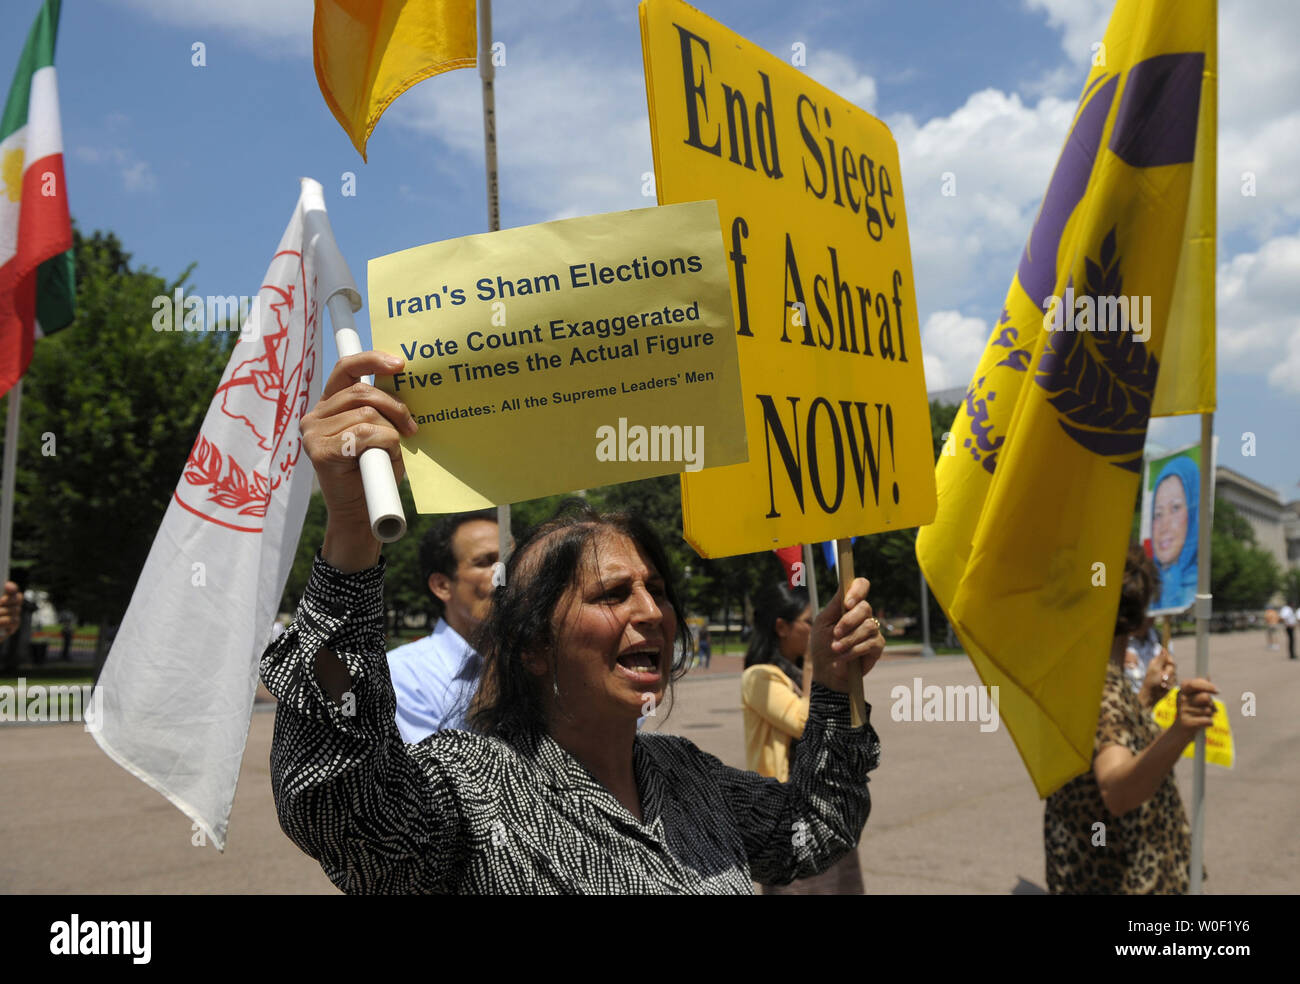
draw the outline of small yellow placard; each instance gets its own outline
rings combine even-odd
[[[421,427],[417,436],[403,441],[403,457],[419,512],[451,512],[747,460],[730,294],[715,203],[708,201],[550,222],[418,247],[369,261],[368,287],[374,348],[404,357],[404,371],[375,383],[404,401]]]
[[[721,556],[929,523],[936,509],[933,448],[898,152],[893,138],[882,122],[679,0],[648,0],[639,7],[659,202],[716,199],[732,284],[750,459],[747,464],[682,475],[685,538],[704,556]]]
[[[1206,730],[1206,761],[1230,769],[1234,761],[1234,745],[1225,704],[1215,699],[1215,712],[1211,725]],[[1160,728],[1166,730],[1173,724],[1177,715],[1176,701],[1178,688],[1174,688],[1163,697],[1152,709],[1153,717]],[[1191,741],[1183,752],[1183,758],[1194,758],[1195,743]]]

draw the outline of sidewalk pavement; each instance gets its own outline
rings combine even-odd
[[[264,703],[254,712],[225,854],[203,845],[182,813],[104,756],[80,724],[16,724],[0,726],[0,772],[5,776],[5,795],[0,798],[0,893],[336,893],[324,874],[280,832],[270,791],[269,758],[273,707]],[[1043,887],[1042,808],[1005,728],[982,734],[977,723],[892,721],[890,692],[893,686],[978,684],[977,676],[964,656],[882,660],[867,678],[867,697],[882,744],[881,766],[871,777],[873,809],[859,848],[868,894],[1033,893]],[[1238,753],[1233,770],[1207,766],[1207,894],[1300,893],[1300,845],[1293,832],[1300,772],[1300,664],[1266,648],[1263,631],[1212,636],[1211,669],[1229,713]],[[675,699],[650,726],[686,736],[730,765],[744,767],[738,656],[715,656],[710,672],[693,672],[675,686]],[[1186,759],[1176,767],[1180,788],[1190,809],[1192,763]],[[1179,646],[1180,673],[1191,676],[1192,646]],[[1256,716],[1242,717],[1244,692],[1255,694]]]

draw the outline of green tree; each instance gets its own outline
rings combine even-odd
[[[1211,533],[1211,589],[1216,611],[1236,611],[1262,608],[1281,584],[1282,576],[1276,558],[1268,551],[1258,547],[1253,529],[1248,521],[1226,500],[1216,498]],[[1186,535],[1195,536],[1196,532],[1189,528]]]
[[[385,609],[390,618],[389,631],[402,631],[406,618],[423,614],[427,617],[432,611],[429,593],[419,565],[419,544],[432,518],[417,513],[409,482],[404,480],[399,486],[399,493],[409,530],[399,541],[383,545],[382,556],[385,563],[384,594]],[[323,543],[327,514],[322,494],[315,490],[311,497],[294,561],[281,602],[281,611],[294,612],[305,589],[317,551]]]
[[[400,632],[404,627],[404,620],[409,616],[433,613],[426,579],[422,576],[419,561],[419,544],[431,518],[417,514],[410,484],[404,480],[399,487],[399,493],[408,523],[408,533],[400,540],[383,546],[383,556],[387,567],[384,586],[385,608],[393,617],[391,630]]]
[[[74,610],[84,622],[112,625],[120,621],[237,336],[236,332],[155,332],[152,327],[153,299],[184,285],[190,270],[171,282],[148,270],[133,268],[116,235],[99,232],[88,238],[74,232],[77,279],[76,318],[68,328],[36,344],[31,369],[25,377],[15,524],[15,560],[27,566],[31,584],[49,590],[56,605]]]
[[[920,618],[920,572],[915,550],[918,529],[888,531],[858,538],[854,546],[855,574],[869,578],[872,585],[869,596],[873,609],[892,617],[902,616]],[[945,449],[945,435],[950,432],[959,405],[933,401],[930,406],[933,453],[937,464]],[[946,618],[932,592],[928,592],[931,636],[944,633]],[[919,635],[919,623],[914,630]]]
[[[280,612],[295,612],[307,584],[316,553],[323,544],[327,513],[322,493],[316,488],[311,494],[295,556],[280,604]]]
[[[1290,568],[1282,576],[1281,590],[1284,596],[1286,603],[1294,607],[1300,606],[1300,568]]]

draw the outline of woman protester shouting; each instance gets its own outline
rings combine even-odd
[[[871,807],[866,778],[878,762],[879,742],[870,724],[851,728],[847,694],[851,673],[874,664],[884,647],[860,578],[820,615],[812,631],[813,684],[807,725],[786,783],[725,766],[684,738],[636,731],[644,707],[658,704],[687,663],[672,664],[676,639],[689,651],[673,576],[655,533],[638,517],[578,511],[561,514],[524,537],[511,557],[476,646],[484,661],[484,677],[469,718],[474,731],[441,731],[412,746],[404,744],[394,722],[394,697],[385,659],[381,548],[371,534],[357,461],[367,447],[383,448],[401,476],[399,437],[418,430],[405,406],[360,379],[368,373],[392,374],[403,366],[397,357],[371,351],[340,360],[301,430],[329,511],[325,537],[293,624],[265,651],[262,678],[278,701],[271,759],[273,790],[282,829],[349,893],[752,893],[751,878],[774,885],[818,873],[855,848]]]

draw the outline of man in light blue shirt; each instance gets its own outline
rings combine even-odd
[[[488,509],[438,517],[422,540],[419,551],[421,571],[427,583],[438,617],[431,635],[388,652],[388,664],[397,702],[396,721],[405,742],[414,743],[441,729],[467,729],[466,716],[480,676],[481,659],[469,643],[491,607],[494,570],[499,558],[497,512]]]

